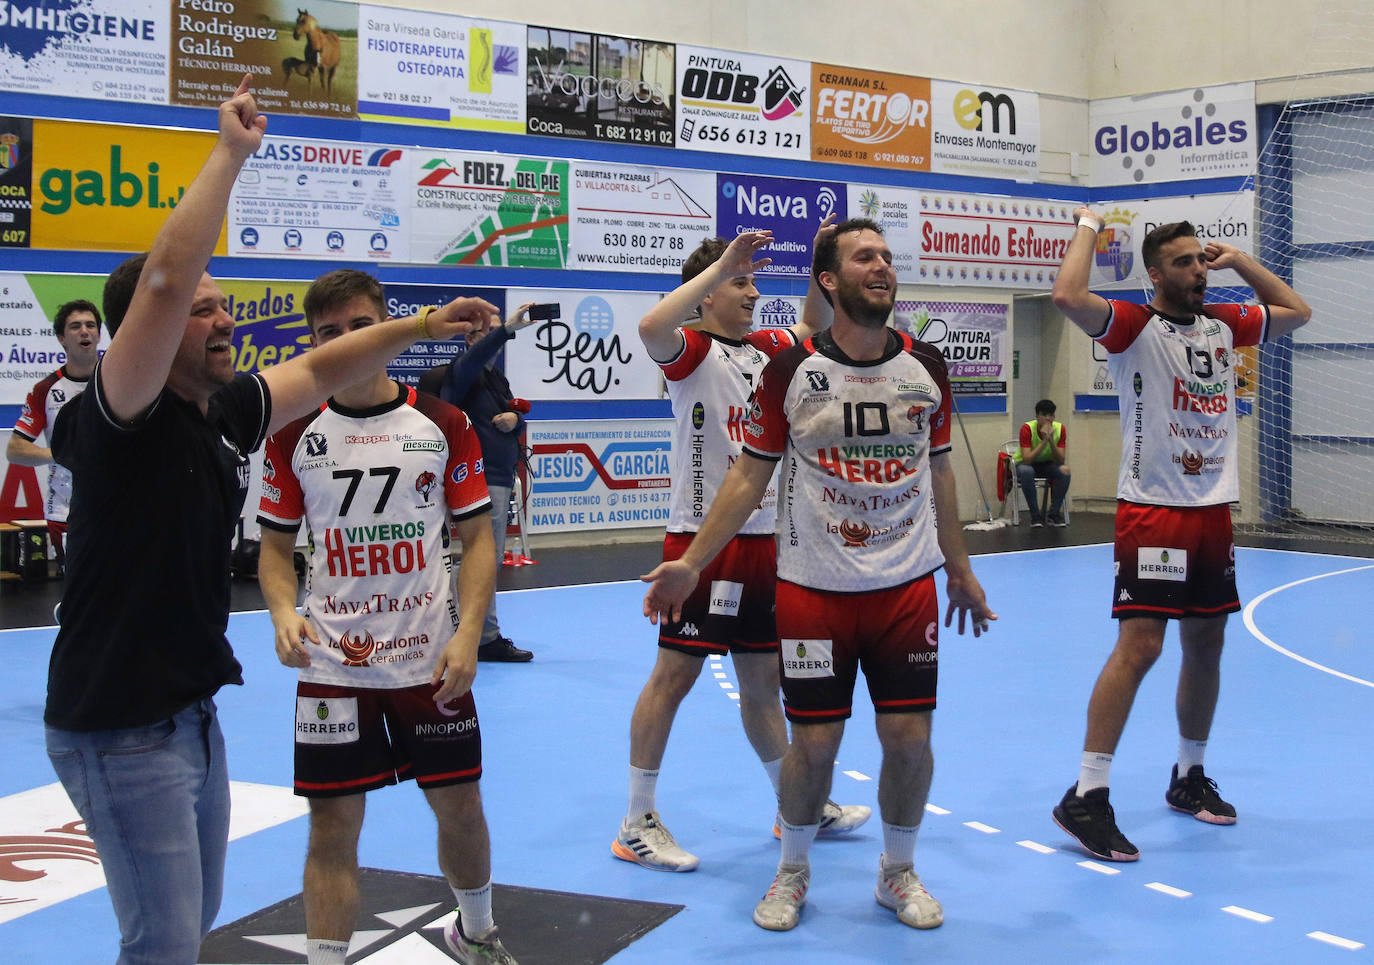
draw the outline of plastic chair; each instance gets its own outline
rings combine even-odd
[[[1019,526],[1019,503],[1024,500],[1016,474],[1017,463],[1014,459],[1021,449],[1019,439],[1013,439],[1003,444],[998,451],[999,471],[999,495],[1004,501],[1004,509],[1009,504],[1012,525]],[[1040,516],[1047,519],[1051,496],[1051,487],[1049,478],[1036,478],[1035,483],[1040,495]],[[1066,523],[1070,521],[1069,503],[1066,498],[1063,508],[1063,515]],[[1027,511],[1031,511],[1031,507],[1027,505]]]

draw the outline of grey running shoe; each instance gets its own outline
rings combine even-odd
[[[841,806],[830,800],[826,800],[817,833],[819,837],[836,837],[845,835],[861,827],[870,818],[872,811],[870,807],[861,805]],[[776,838],[781,838],[781,818],[779,814],[775,819],[773,833]]]
[[[788,869],[779,868],[771,885],[764,897],[757,904],[752,917],[760,927],[775,931],[784,931],[792,929],[798,924],[801,906],[805,903],[809,882],[810,868]]]
[[[1066,792],[1061,801],[1052,811],[1052,817],[1057,825],[1076,839],[1083,848],[1094,856],[1104,860],[1124,862],[1136,861],[1139,857],[1138,849],[1127,840],[1116,825],[1113,809],[1109,802],[1108,788],[1096,788],[1079,797],[1076,793],[1076,785],[1072,785]]]
[[[657,812],[649,812],[633,822],[623,821],[619,832],[612,846],[613,854],[617,857],[654,870],[673,872],[691,872],[699,866],[699,858],[687,852],[678,845],[669,831],[662,825]]]
[[[504,947],[498,935],[498,930],[494,927],[480,940],[468,937],[462,930],[461,915],[456,915],[453,925],[444,932],[445,943],[456,959],[466,965],[518,965],[517,961]]]
[[[1216,782],[1205,775],[1202,765],[1192,765],[1184,778],[1179,778],[1177,764],[1172,769],[1171,784],[1166,794],[1166,801],[1174,810],[1190,814],[1200,821],[1218,825],[1231,825],[1236,823],[1236,812],[1234,807],[1220,798]]]
[[[874,896],[880,905],[894,910],[902,923],[917,929],[930,929],[938,927],[943,923],[943,911],[939,902],[930,895],[911,866],[889,869],[882,866],[880,861],[880,870]]]

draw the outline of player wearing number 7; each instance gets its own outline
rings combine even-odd
[[[273,621],[277,655],[284,665],[299,668],[295,721],[295,791],[310,803],[310,833],[304,880],[309,965],[343,965],[359,906],[357,851],[368,791],[414,777],[439,821],[438,860],[460,909],[444,937],[461,962],[515,963],[497,936],[492,914],[489,836],[480,798],[481,742],[473,694],[479,636],[495,580],[494,548],[480,444],[466,416],[454,406],[391,380],[380,365],[370,376],[334,394],[321,409],[291,423],[267,439],[261,522],[260,584]],[[319,277],[305,294],[304,309],[314,346],[384,323],[383,287],[368,274],[344,268]],[[297,613],[293,552],[302,519],[310,530],[310,573],[303,613]],[[450,519],[464,546],[458,581],[461,615],[451,592]]]
[[[1269,341],[1306,324],[1312,310],[1290,287],[1252,257],[1227,244],[1200,242],[1188,221],[1161,225],[1145,236],[1140,253],[1155,291],[1148,305],[1106,300],[1088,289],[1094,252],[1101,249],[1102,221],[1086,206],[1077,209],[1077,226],[1053,290],[1054,305],[1110,353],[1110,368],[1118,391],[1123,441],[1118,484],[1113,615],[1119,622],[1118,640],[1092,691],[1079,778],[1053,810],[1053,819],[1090,853],[1105,860],[1135,861],[1140,853],[1117,827],[1107,791],[1112,758],[1140,683],[1161,652],[1167,619],[1178,619],[1182,658],[1176,699],[1180,751],[1165,798],[1171,808],[1212,824],[1233,825],[1237,814],[1204,771],[1204,756],[1219,692],[1220,661],[1228,613],[1239,610],[1229,504],[1239,499],[1235,406],[1235,348]],[[1233,269],[1254,291],[1260,305],[1204,304],[1210,270]]]

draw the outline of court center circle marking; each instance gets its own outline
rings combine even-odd
[[[1281,592],[1320,579],[1373,569],[1374,565],[1365,565],[1311,576],[1275,587],[1254,598],[1243,610],[1243,621],[1249,632],[1264,644],[1277,652],[1312,668],[1345,680],[1368,687],[1374,688],[1374,682],[1326,666],[1294,652],[1280,645],[1259,630],[1254,619],[1254,612],[1260,603]]]

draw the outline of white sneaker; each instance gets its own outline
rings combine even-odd
[[[798,924],[801,906],[805,903],[809,882],[809,867],[791,870],[779,868],[772,884],[765,895],[757,904],[752,918],[760,927],[775,931],[784,931],[792,929]]]
[[[851,805],[841,806],[828,799],[824,806],[817,834],[821,837],[835,837],[844,835],[861,827],[871,816],[872,810],[869,806]],[[781,839],[781,819],[780,814],[775,817],[773,832],[775,837]]]
[[[458,961],[468,965],[519,965],[504,947],[499,939],[498,930],[494,927],[480,940],[473,939],[464,934],[461,925],[461,915],[455,915],[454,924],[444,932],[445,943]]]
[[[699,858],[687,852],[678,845],[669,831],[662,825],[656,810],[631,823],[624,819],[612,849],[613,854],[620,859],[636,863],[653,870],[672,872],[691,872],[699,866]]]
[[[939,927],[943,922],[943,911],[939,902],[930,895],[910,865],[890,870],[881,866],[874,897],[879,904],[896,911],[898,919],[908,926],[919,929],[928,929]]]

